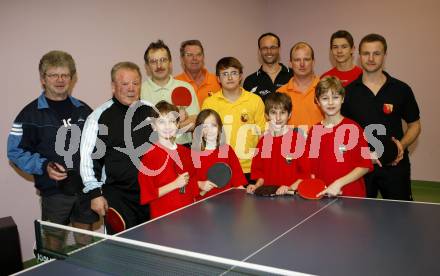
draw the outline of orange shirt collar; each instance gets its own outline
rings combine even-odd
[[[183,71],[184,81],[188,82],[192,84],[195,83],[195,79],[194,81],[191,76],[185,71]],[[202,68],[202,74],[204,75],[204,79],[201,85],[199,86],[201,86],[206,83],[207,83],[208,79],[208,72],[206,68]]]
[[[314,92],[317,85],[320,80],[320,78],[319,77],[315,75],[311,85],[308,88],[305,94],[307,94],[311,92],[312,91]],[[301,93],[295,89],[294,78],[293,76],[289,81],[287,85],[287,88],[288,92],[292,92]]]

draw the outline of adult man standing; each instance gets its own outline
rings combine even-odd
[[[380,191],[382,198],[404,200],[412,200],[409,156],[407,148],[415,141],[421,131],[421,126],[418,106],[411,88],[405,83],[390,76],[387,72],[383,71],[387,50],[387,43],[383,36],[376,34],[369,34],[362,39],[359,46],[359,51],[363,73],[360,77],[351,83],[347,88],[347,92],[342,109],[344,115],[356,121],[364,128],[373,124],[385,126],[386,135],[396,143],[398,150],[398,157],[390,164],[383,164],[381,168],[376,163],[374,171],[365,176],[367,192],[367,196],[375,198]],[[402,125],[402,118],[407,124],[407,128],[404,132]]]
[[[40,96],[25,107],[16,118],[8,138],[8,159],[23,171],[34,176],[35,186],[41,197],[42,219],[64,225],[72,224],[76,228],[91,229],[92,224],[99,219],[90,208],[90,200],[81,191],[82,183],[79,173],[80,156],[78,152],[69,152],[75,147],[79,146],[81,130],[87,117],[92,111],[90,107],[83,102],[69,95],[76,75],[76,68],[75,63],[71,55],[62,51],[50,51],[42,57],[39,64],[40,81],[44,90]],[[52,239],[49,248],[59,248],[63,241],[58,239]],[[65,134],[63,139],[57,139],[57,132]],[[60,187],[63,182],[66,186]],[[64,151],[66,144],[68,150]]]
[[[138,168],[140,163],[139,154],[135,150],[149,141],[152,130],[150,125],[137,129],[135,128],[154,114],[154,109],[150,106],[139,103],[141,80],[140,68],[136,64],[129,62],[120,62],[113,66],[111,74],[113,98],[96,109],[88,118],[85,125],[81,142],[81,175],[85,185],[84,192],[91,194],[91,207],[97,214],[104,216],[110,206],[120,213],[128,228],[149,220],[149,205],[140,205],[140,193],[138,179]],[[138,108],[129,107],[133,104],[140,104]]]
[[[184,71],[175,77],[175,79],[184,81],[190,83],[193,87],[197,96],[199,105],[202,106],[204,99],[213,94],[221,89],[219,84],[215,75],[207,71],[207,70],[204,66],[204,48],[199,40],[188,40],[181,43],[180,52],[182,66]]]
[[[280,63],[280,45],[281,47],[280,39],[275,33],[263,33],[258,40],[258,50],[262,64],[258,71],[248,76],[244,81],[243,88],[260,96],[263,101],[268,94],[273,93],[279,88],[290,80],[293,74],[292,70]]]
[[[277,92],[285,93],[291,97],[293,108],[292,115],[288,123],[289,125],[293,125],[307,131],[309,127],[319,122],[323,119],[322,113],[315,101],[315,88],[319,81],[319,77],[314,74],[314,52],[311,46],[305,42],[298,42],[291,48],[290,55],[291,64],[295,75],[290,79],[288,83],[278,89]]]
[[[335,63],[335,67],[328,71],[324,73],[321,77],[330,76],[334,76],[338,77],[341,81],[344,87],[345,87],[360,76],[362,73],[362,69],[354,64],[353,60],[353,56],[355,49],[353,38],[351,34],[347,31],[343,30],[340,30],[332,34],[330,41],[330,51]]]
[[[195,119],[200,109],[196,94],[193,88],[189,83],[179,80],[174,79],[171,74],[172,66],[171,54],[168,46],[161,40],[157,40],[159,41],[150,43],[144,55],[145,66],[147,73],[150,77],[142,84],[141,97],[142,100],[146,100],[154,105],[163,100],[172,103],[171,96],[174,89],[178,87],[185,87],[190,91],[192,98],[191,105],[184,110],[180,109],[180,128],[194,125]],[[189,131],[177,137],[176,141],[177,143],[189,146],[192,140],[192,136]]]

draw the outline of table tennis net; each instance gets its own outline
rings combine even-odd
[[[189,251],[137,241],[116,236],[111,236],[99,233],[41,221],[36,221],[37,251],[41,254],[89,269],[114,275],[305,275],[296,272],[223,258]],[[52,239],[59,239],[54,243]]]

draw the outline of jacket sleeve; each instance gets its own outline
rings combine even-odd
[[[23,117],[24,117],[22,113],[20,113],[12,125],[8,138],[7,145],[7,155],[9,160],[24,172],[35,175],[41,175],[44,173],[44,169],[47,164],[47,158],[42,156],[35,150],[36,138],[36,127],[31,124],[26,123]]]
[[[82,133],[80,149],[81,160],[80,163],[80,173],[85,187],[83,191],[86,193],[92,191],[92,198],[102,195],[100,189],[106,179],[103,171],[103,167],[100,161],[106,153],[106,145],[98,138],[99,126],[97,117],[92,113],[87,119]]]

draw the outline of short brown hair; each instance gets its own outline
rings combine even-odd
[[[160,39],[155,42],[150,43],[144,54],[144,60],[147,65],[148,63],[148,55],[150,51],[155,51],[161,49],[162,49],[166,50],[168,58],[170,62],[172,61],[171,54],[169,47],[161,40]]]
[[[161,115],[165,115],[172,112],[177,112],[175,113],[179,114],[179,109],[174,105],[164,100],[160,101],[155,105],[155,107],[159,113],[160,114],[155,114],[155,116],[153,117],[157,118]],[[179,122],[180,118],[178,115],[175,122]]]
[[[240,74],[244,73],[243,72],[243,67],[239,60],[233,57],[223,57],[217,62],[216,67],[216,75],[219,76],[220,76],[220,71],[232,67],[238,69]]]
[[[333,44],[332,44],[334,39],[341,38],[346,39],[352,49],[354,45],[354,41],[352,36],[348,31],[344,30],[339,30],[332,34],[332,35],[330,39],[330,47],[331,49]]]
[[[52,67],[67,67],[72,78],[76,73],[76,68],[75,63],[72,57],[69,53],[63,51],[55,50],[54,50],[47,53],[40,59],[39,66],[39,70],[40,78],[44,78],[44,76],[49,68]]]
[[[140,78],[142,78],[142,77],[139,66],[132,62],[127,61],[121,62],[120,62],[114,65],[111,70],[111,79],[113,83],[115,81],[116,73],[121,69],[126,69],[130,70],[135,71],[137,72]]]
[[[387,51],[387,43],[385,38],[381,35],[372,33],[367,35],[363,38],[362,39],[359,44],[359,52],[360,54],[362,44],[372,42],[381,42],[383,46],[385,55]]]
[[[329,91],[333,91],[333,94],[337,94],[343,97],[345,97],[345,90],[341,82],[337,77],[333,76],[326,76],[320,80],[315,89],[315,95],[316,99],[320,99],[318,98]]]
[[[203,55],[204,53],[204,49],[200,41],[195,39],[193,40],[187,40],[182,42],[180,48],[180,55],[182,58],[185,54],[185,47],[188,46],[199,46],[201,49]]]
[[[290,96],[289,96],[284,93],[277,92],[273,93],[270,93],[266,98],[264,102],[265,106],[265,114],[268,115],[271,109],[281,109],[286,111],[290,114],[292,111],[292,102]]]
[[[290,59],[292,62],[292,52],[302,48],[309,48],[311,51],[311,57],[313,61],[314,59],[314,51],[312,47],[306,42],[301,41],[293,45],[290,51]]]

